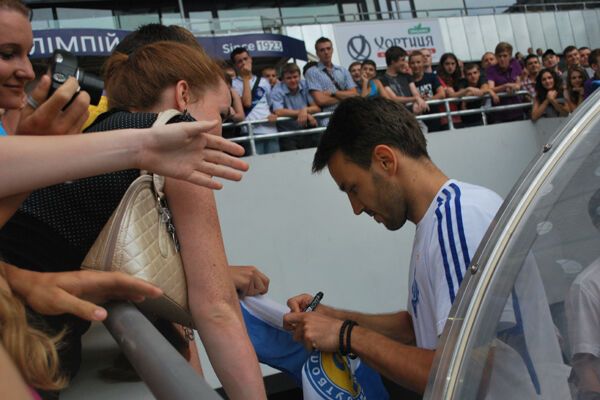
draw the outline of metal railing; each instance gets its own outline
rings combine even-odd
[[[104,324],[119,345],[127,358],[155,397],[159,400],[182,400],[197,399],[216,400],[221,398],[191,367],[188,363],[135,306],[129,303],[111,303],[107,305],[108,316]]]
[[[170,24],[178,24],[187,28],[196,34],[204,34],[217,35],[260,31],[276,33],[281,33],[282,26],[335,23],[340,22],[355,22],[369,20],[407,19],[416,18],[447,17],[478,15],[491,15],[504,13],[508,11],[525,13],[532,12],[545,12],[565,10],[586,10],[600,7],[600,0],[576,2],[563,2],[528,4],[512,4],[488,6],[453,8],[449,7],[400,10],[399,1],[395,0],[395,10],[365,11],[350,13],[315,14],[300,16],[268,16],[208,18],[187,18],[149,14],[139,14],[140,17],[148,15],[148,22],[156,22],[157,18],[161,23]],[[90,28],[90,18],[61,19],[33,20],[35,29],[45,29],[65,27],[73,28],[81,21],[81,28]],[[121,22],[122,15],[113,15],[94,19],[91,21],[100,21],[98,28],[121,29],[128,29],[131,24]],[[33,13],[34,19],[36,14],[35,8]],[[65,24],[60,23],[65,20]]]
[[[453,116],[475,115],[480,114],[482,118],[482,125],[487,125],[488,121],[487,114],[519,109],[532,108],[532,102],[530,101],[507,105],[494,105],[482,104],[482,107],[465,110],[452,110],[450,104],[463,102],[491,100],[489,95],[483,96],[467,96],[425,101],[429,106],[444,105],[444,111],[436,113],[430,113],[416,116],[416,120],[430,120],[442,118],[448,118],[448,130],[455,130],[456,128],[452,119]],[[226,123],[222,125],[224,129],[228,128],[243,127],[247,130],[247,135],[230,138],[229,140],[240,143],[243,142],[248,142],[250,147],[250,155],[256,155],[256,141],[285,137],[308,135],[325,132],[326,127],[322,126],[312,128],[278,132],[266,134],[256,134],[254,131],[256,125],[273,124],[269,119],[259,119],[261,120],[244,121],[237,123]],[[530,96],[529,92],[525,90],[521,90],[510,95],[506,93],[498,93],[499,98],[521,96]],[[322,112],[313,114],[314,117],[320,120],[330,117],[333,112]],[[290,117],[278,117],[276,122],[285,121],[296,120]]]

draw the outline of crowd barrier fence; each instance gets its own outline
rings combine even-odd
[[[481,114],[482,118],[482,124],[486,126],[489,122],[486,114],[518,109],[532,108],[532,100],[521,101],[523,102],[507,105],[491,105],[491,99],[489,95],[483,96],[469,96],[450,98],[435,100],[428,100],[427,103],[430,107],[438,105],[443,105],[445,111],[436,113],[432,113],[416,116],[417,120],[427,120],[440,118],[444,117],[448,119],[448,126],[450,130],[457,129],[452,120],[452,116],[457,116]],[[232,128],[236,127],[243,128],[247,131],[245,136],[239,136],[229,139],[235,142],[248,142],[250,149],[249,155],[256,155],[256,141],[285,137],[308,135],[325,132],[326,127],[322,126],[312,128],[279,132],[267,134],[255,134],[254,130],[256,125],[267,124],[273,124],[267,119],[258,119],[260,120],[244,121],[237,123],[229,123],[223,124],[223,128]],[[478,108],[463,110],[452,110],[450,104],[456,103],[476,101],[482,99],[482,106]],[[521,96],[531,96],[525,89],[512,94],[504,93],[498,93],[499,98]],[[321,112],[312,115],[319,120],[332,116],[332,112]],[[288,117],[278,117],[276,121],[285,121],[294,120],[294,118]]]

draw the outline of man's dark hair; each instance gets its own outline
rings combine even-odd
[[[353,67],[357,65],[360,66],[361,66],[361,62],[359,61],[355,61],[351,63],[348,68],[348,71],[351,71]]]
[[[496,47],[495,50],[495,54],[496,56],[502,53],[506,52],[510,54],[512,57],[513,48],[511,44],[507,42],[499,42]]]
[[[304,66],[302,70],[304,76],[305,76],[308,70],[313,67],[317,66],[319,64],[315,61],[308,61]]]
[[[321,37],[317,39],[315,43],[315,50],[316,50],[318,45],[322,43],[332,43],[332,42],[329,38],[325,37]]]
[[[364,61],[363,59],[361,66],[364,65],[370,65],[377,70],[377,68],[376,64],[373,60],[369,59],[365,59]]]
[[[527,63],[529,60],[534,58],[538,60],[539,62],[539,57],[535,54],[529,54],[529,55],[525,57],[524,62],[526,66],[527,64]]]
[[[286,75],[284,74],[289,74],[298,73],[300,76],[301,72],[300,69],[297,64],[293,63],[288,63],[283,66],[281,74],[282,77]]]
[[[407,53],[404,49],[398,46],[391,46],[386,50],[385,55],[386,61],[386,65],[389,66],[400,58],[402,57],[402,58],[406,57]]]
[[[172,41],[194,46],[201,47],[191,32],[184,28],[179,26],[173,25],[168,26],[156,23],[141,25],[139,28],[129,34],[115,47],[114,52],[124,53],[129,55],[142,46],[160,41]]]
[[[578,48],[579,51],[586,50],[590,50],[590,48],[586,46],[583,46]]]
[[[588,57],[588,62],[591,67],[592,64],[599,65],[600,63],[600,48],[595,48],[597,49],[592,50]]]
[[[573,51],[578,51],[576,47],[572,45],[568,45],[563,51],[563,56],[565,56]]]
[[[237,47],[231,52],[230,57],[231,62],[235,63],[235,56],[239,55],[240,54],[247,53],[249,56],[249,54],[248,50],[244,47]]]
[[[333,154],[339,150],[353,162],[365,169],[370,168],[373,149],[378,145],[387,145],[396,148],[406,155],[413,158],[429,157],[426,146],[426,140],[413,114],[408,111],[404,106],[393,101],[379,97],[373,98],[354,97],[342,101],[335,110],[317,148],[312,167],[313,174],[321,171],[328,163]]]
[[[473,69],[480,69],[479,65],[476,63],[467,63],[464,67],[464,72],[466,72]]]

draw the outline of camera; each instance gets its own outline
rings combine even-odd
[[[87,92],[90,96],[90,103],[97,106],[100,101],[103,92],[104,84],[102,79],[94,74],[88,73],[79,68],[79,64],[76,56],[69,52],[64,50],[55,50],[51,58],[49,67],[51,80],[51,85],[49,95],[50,96],[71,76],[75,77],[78,81],[81,89]],[[71,103],[78,93],[76,93],[67,105]]]

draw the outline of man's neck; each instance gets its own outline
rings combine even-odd
[[[331,61],[327,62],[325,62],[321,61],[322,64],[328,69],[332,69],[334,65],[333,64]]]
[[[422,158],[417,160],[411,160],[410,165],[405,170],[403,178],[403,185],[406,189],[408,209],[408,219],[416,225],[421,221],[440,189],[449,179],[432,161],[426,158]]]
[[[386,70],[386,74],[393,77],[397,76],[398,74],[394,68],[390,67],[389,66]]]
[[[413,77],[414,81],[419,81],[423,79],[425,73],[426,72],[422,71],[419,73],[414,73]]]

